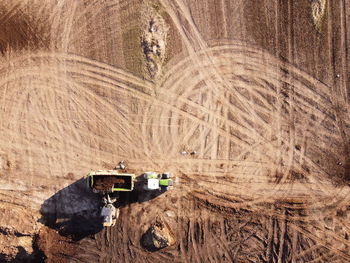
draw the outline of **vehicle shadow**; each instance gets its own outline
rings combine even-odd
[[[115,205],[118,207],[123,207],[129,205],[133,203],[141,203],[149,201],[156,198],[164,193],[164,191],[160,190],[154,190],[150,191],[144,190],[143,186],[145,182],[145,180],[142,175],[136,177],[136,182],[134,188],[134,190],[130,192],[120,192],[119,194],[119,198]]]
[[[89,190],[83,177],[81,179],[62,189],[57,192],[43,203],[40,210],[42,216],[38,221],[49,227],[58,230],[61,235],[69,236],[74,240],[79,240],[87,236],[97,233],[102,230],[101,219],[99,216],[99,211],[101,204],[100,197]]]
[[[41,217],[38,221],[50,228],[57,230],[61,235],[70,237],[73,241],[78,241],[88,236],[94,235],[103,229],[102,223],[102,219],[100,216],[100,211],[103,205],[102,198],[100,194],[93,193],[88,187],[87,182],[85,178],[81,178],[70,185],[60,190],[46,200],[45,200],[40,209]],[[134,191],[130,192],[119,192],[117,200],[114,204],[117,208],[122,208],[133,203],[139,203],[146,202],[159,196],[164,192],[156,190],[154,191],[149,191],[143,190],[143,181],[141,176],[138,176]]]

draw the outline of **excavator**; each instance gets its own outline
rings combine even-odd
[[[103,226],[114,226],[119,215],[119,209],[114,206],[114,204],[117,200],[120,192],[125,192],[134,190],[135,174],[121,173],[116,170],[100,170],[96,171],[90,172],[87,176],[88,187],[95,193],[102,195],[102,200],[103,206],[100,214],[103,219]]]
[[[116,221],[119,216],[119,208],[115,207],[114,204],[119,197],[119,192],[129,192],[133,191],[135,187],[135,183],[141,183],[143,190],[148,191],[153,191],[158,190],[162,192],[169,190],[173,185],[170,173],[159,174],[155,172],[145,172],[137,181],[135,174],[125,173],[125,166],[123,162],[120,162],[118,166],[113,170],[100,170],[91,172],[86,176],[88,187],[95,193],[102,195],[102,203],[103,205],[100,214],[103,220],[103,226],[109,227],[115,225]]]

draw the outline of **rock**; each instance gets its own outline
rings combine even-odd
[[[174,245],[176,241],[174,234],[172,232],[169,227],[167,223],[162,220],[158,219],[157,219],[144,234],[141,239],[141,243],[143,247],[150,251],[156,251],[163,248]]]
[[[166,211],[165,214],[169,217],[175,218],[176,216],[174,212],[170,210]]]

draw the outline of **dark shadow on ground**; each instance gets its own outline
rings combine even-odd
[[[0,253],[0,262],[6,263],[4,262],[19,263],[40,263],[44,262],[44,260],[42,256],[38,253],[35,250],[32,254],[28,254],[26,250],[21,246],[17,246],[18,252],[15,258],[11,258],[4,254]]]
[[[152,230],[150,227],[141,237],[140,241],[140,245],[147,250],[151,252],[154,252],[159,250],[162,248],[158,248],[154,245],[153,238]]]
[[[88,236],[94,235],[103,229],[102,223],[102,219],[100,216],[100,211],[103,205],[102,200],[102,196],[94,193],[89,189],[85,178],[83,178],[60,190],[43,203],[40,210],[42,216],[39,221],[50,228],[57,230],[60,235],[70,237],[73,241],[78,241]],[[159,190],[149,191],[143,190],[144,181],[141,176],[138,176],[134,191],[130,192],[120,192],[116,194],[120,196],[114,204],[117,208],[121,208],[136,202],[140,203],[148,201],[157,197],[165,192]]]
[[[49,227],[58,230],[61,235],[70,236],[73,240],[77,241],[83,238],[100,232],[102,229],[101,219],[99,215],[101,204],[101,199],[99,195],[93,193],[87,186],[85,179],[83,178],[62,189],[45,201],[42,205],[40,211],[42,215],[40,222]]]
[[[142,175],[138,176],[137,176],[135,185],[134,190],[135,191],[129,192],[120,192],[118,201],[116,205],[118,207],[123,207],[129,205],[133,203],[141,203],[149,201],[163,194],[166,191],[158,190],[154,190],[150,191],[144,190],[143,185],[144,187],[145,181],[145,180]]]
[[[176,240],[174,235],[170,229],[169,225],[158,217],[148,229],[142,236],[140,240],[140,245],[145,249],[151,252],[154,252],[175,244]]]

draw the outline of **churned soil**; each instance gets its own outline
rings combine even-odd
[[[42,260],[48,263],[53,263],[58,262],[63,263],[70,262],[70,260],[78,251],[79,253],[79,248],[77,244],[70,239],[69,237],[65,237],[59,234],[57,230],[46,227],[42,227],[38,235],[36,238],[35,243],[36,248],[42,253]]]
[[[281,262],[350,262],[350,91],[349,87],[350,35],[350,0],[267,0],[261,1],[233,0],[113,0],[103,1],[71,0],[49,1],[0,0],[0,261],[30,260],[38,250],[48,262]],[[101,228],[100,216],[101,197],[88,189],[84,176],[93,170],[113,169],[121,160],[139,176],[148,171],[171,172],[174,177],[174,188],[165,192],[148,192],[136,191],[120,194],[120,215],[114,228]],[[159,217],[165,222],[176,240],[175,244],[151,252],[141,244],[142,237]],[[125,185],[128,181],[107,178],[95,183],[102,190]]]

